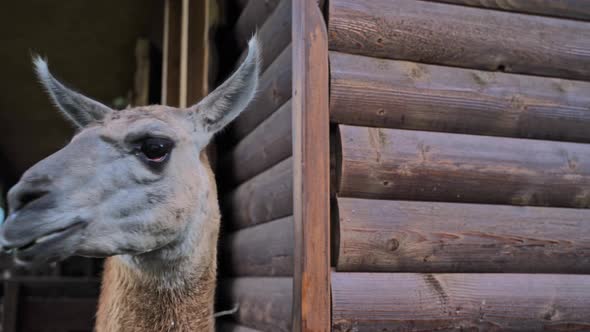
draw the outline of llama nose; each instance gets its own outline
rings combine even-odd
[[[19,188],[14,188],[8,194],[8,200],[9,206],[13,212],[15,212],[34,202],[38,200],[49,193],[49,190],[41,188],[25,188],[21,187]]]
[[[40,198],[48,193],[48,191],[38,190],[34,191],[26,191],[20,194],[18,198],[18,202],[20,203],[20,207],[22,207]]]

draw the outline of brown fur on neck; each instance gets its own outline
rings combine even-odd
[[[211,227],[208,233],[204,235],[205,241],[200,242],[188,258],[173,262],[168,262],[170,269],[182,267],[185,272],[180,274],[181,279],[172,286],[164,280],[167,276],[148,275],[136,267],[132,267],[120,257],[111,257],[106,260],[104,270],[96,324],[96,332],[197,331],[214,332],[213,306],[216,281],[216,265],[217,242],[220,218],[214,176],[209,165],[207,156],[204,151],[200,157],[206,168],[213,187],[208,198],[209,214],[207,218]],[[199,248],[206,244],[213,247],[207,248]]]
[[[96,327],[96,332],[135,331],[213,331],[213,307],[215,283],[215,267],[211,266],[204,271],[199,278],[192,280],[188,279],[183,287],[177,288],[162,288],[150,281],[144,279],[117,257],[113,257],[106,260]]]

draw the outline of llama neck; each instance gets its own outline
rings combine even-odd
[[[110,331],[214,331],[213,312],[213,307],[215,284],[215,260],[203,271],[192,276],[187,276],[187,280],[181,285],[171,288],[145,279],[118,257],[112,257],[106,260],[96,327],[97,332]]]
[[[195,198],[191,221],[183,236],[175,243],[163,248],[136,256],[123,255],[111,257],[106,260],[97,315],[96,332],[183,331],[191,331],[214,332],[213,310],[217,263],[217,245],[220,221],[219,207],[214,177],[205,150],[200,156],[206,175],[209,190],[203,191],[200,196]]]
[[[216,249],[219,226],[219,217],[205,224],[212,225],[207,231],[191,232],[189,238],[171,248],[163,249],[138,256],[123,255],[108,258],[105,264],[96,325],[96,332],[139,331],[193,331],[214,332],[213,308],[216,279]],[[178,252],[188,252],[191,254],[183,255]]]

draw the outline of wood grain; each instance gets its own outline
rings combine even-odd
[[[182,7],[180,49],[180,70],[178,77],[180,81],[179,86],[179,107],[188,107],[196,103],[208,94],[208,51],[208,8],[207,1],[198,1],[182,0]]]
[[[216,324],[216,331],[221,332],[260,332],[260,331],[252,329],[248,327],[240,325],[238,325],[232,322],[225,320],[221,320],[223,321],[218,321]]]
[[[559,77],[584,80],[590,80],[590,37],[590,23],[476,8],[412,0],[381,0],[369,1],[347,0],[334,0],[329,2],[329,33],[331,50],[377,57],[472,68]]]
[[[573,143],[415,131],[346,126],[342,125],[340,129],[341,152],[339,156],[338,179],[338,189],[340,196],[389,199],[544,206],[590,208],[590,145]]]
[[[241,325],[247,326],[262,331],[291,332],[292,280],[292,278],[237,278],[231,279],[221,280],[221,300],[225,303],[239,304],[239,311],[231,317]]]
[[[291,44],[291,29],[292,17],[291,13],[292,9],[291,0],[280,1],[279,5],[276,9],[264,23],[257,33],[258,38],[262,46],[261,55],[261,71],[264,72],[268,67],[281,53],[287,46]],[[240,64],[247,56],[247,50],[244,43],[244,50],[241,55],[239,61]]]
[[[339,248],[336,268],[340,271],[431,272],[479,272],[544,273],[590,273],[590,210],[557,208],[501,206],[451,203],[370,200],[349,198],[337,198],[339,220],[334,224],[339,226]]]
[[[292,155],[292,133],[291,126],[292,122],[291,101],[289,100],[265,120],[248,135],[235,146],[224,158],[221,164],[220,174],[224,174],[224,181],[231,183],[241,183],[251,178]]]
[[[259,92],[256,97],[233,123],[228,133],[231,137],[229,139],[236,142],[242,139],[281,106],[291,98],[292,80],[292,51],[289,45],[281,54],[268,68],[261,76],[259,86]]]
[[[281,0],[260,0],[256,1],[249,1],[242,11],[238,19],[235,24],[234,30],[234,34],[237,42],[240,47],[246,47],[248,39],[259,29],[275,9]],[[291,0],[284,0],[287,1]]]
[[[225,227],[239,229],[247,227],[288,216],[293,214],[293,161],[291,157],[282,161],[264,172],[245,182],[226,195],[222,201],[223,206],[225,213],[224,217]]]
[[[162,92],[162,104],[175,107],[180,106],[180,69],[181,47],[181,32],[182,10],[182,0],[165,0],[163,43]]]
[[[330,111],[332,120],[343,124],[500,136],[590,142],[590,83],[586,82],[541,77],[489,72],[392,60],[388,60],[331,52],[330,56],[331,72],[331,86]]]
[[[293,172],[295,240],[295,255],[293,309],[293,332],[330,332],[331,315],[330,310],[330,185],[329,92],[328,40],[325,21],[316,0],[300,0],[293,3],[293,96],[292,102],[293,112]]]
[[[244,229],[231,234],[224,240],[221,248],[224,261],[224,272],[229,275],[236,276],[293,276],[293,251],[294,247],[293,228],[294,228],[292,215],[288,217],[283,218]]]
[[[494,0],[434,0],[434,1],[479,7],[526,13],[585,20],[590,20],[590,7],[587,1],[583,0],[538,0],[516,1]]]
[[[332,273],[333,331],[458,331],[590,331],[590,318],[587,311],[590,306],[590,276],[584,275],[520,274],[425,274],[403,273]]]

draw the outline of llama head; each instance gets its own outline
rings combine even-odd
[[[52,76],[45,62],[39,58],[33,60],[40,80],[59,109],[80,129],[67,146],[31,167],[8,193],[9,214],[0,231],[0,244],[7,250],[11,250],[18,261],[29,263],[60,260],[72,255],[103,257],[122,254],[136,256],[177,247],[190,234],[207,234],[208,228],[220,227],[208,223],[210,213],[218,214],[215,186],[203,151],[213,136],[241,113],[254,96],[258,86],[260,53],[257,41],[254,37],[249,43],[248,56],[230,78],[196,105],[181,109],[164,106],[138,107],[117,111],[67,88]],[[203,241],[215,241],[204,236]]]

